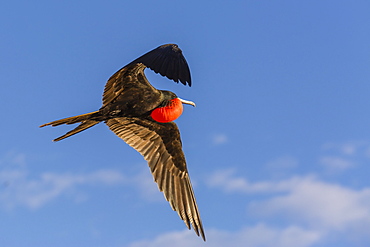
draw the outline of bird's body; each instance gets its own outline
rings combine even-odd
[[[128,144],[140,152],[147,161],[159,189],[164,192],[165,198],[169,201],[172,208],[177,212],[188,228],[192,225],[197,234],[205,238],[204,232],[187,169],[185,158],[183,153],[179,130],[173,121],[181,115],[183,108],[182,103],[196,106],[193,102],[180,99],[172,92],[155,89],[148,81],[143,70],[148,67],[156,72],[173,80],[191,86],[190,72],[186,61],[177,45],[167,43],[145,54],[127,65],[111,76],[106,84],[103,95],[103,106],[97,111],[55,121],[39,126],[43,127],[48,125],[55,126],[66,124],[81,123],[77,127],[53,141],[58,141],[80,132],[101,122],[105,122],[111,130]]]

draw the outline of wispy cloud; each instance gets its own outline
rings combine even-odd
[[[336,156],[325,156],[321,157],[319,162],[332,172],[337,171],[342,171],[352,167],[355,166],[355,162],[352,161],[348,159]]]
[[[286,187],[286,193],[273,196],[269,199],[262,201],[256,201],[249,206],[255,212],[261,215],[280,216],[283,214],[297,223],[303,223],[316,228],[316,227],[328,230],[336,230],[349,228],[355,225],[366,225],[370,228],[370,188],[366,188],[359,190],[352,189],[336,184],[324,182],[312,177],[300,177],[302,178],[279,182],[275,185],[278,187],[282,184],[289,184],[289,187]]]
[[[251,181],[237,173],[235,169],[219,170],[211,174],[205,182],[209,187],[220,190],[225,193],[240,195],[240,201],[244,201],[249,214],[253,215],[254,219],[258,219],[261,223],[251,226],[245,226],[235,231],[225,231],[218,229],[207,229],[207,242],[204,243],[194,236],[193,232],[185,230],[180,232],[165,233],[153,239],[138,241],[130,244],[129,247],[160,247],[172,246],[175,241],[177,246],[211,246],[215,247],[224,246],[250,246],[257,247],[261,246],[307,247],[325,243],[332,236],[336,236],[344,241],[351,243],[353,237],[364,243],[370,243],[367,231],[362,229],[370,229],[370,187],[356,189],[336,183],[324,181],[315,175],[297,176],[292,176],[286,179],[259,181]],[[255,199],[250,202],[241,198],[245,195],[249,197],[251,193],[265,195],[259,199]]]
[[[370,144],[369,141],[362,140],[362,141],[358,140],[357,141],[337,142],[329,142],[322,145],[322,150],[325,151],[333,151],[337,153],[339,155],[351,156],[356,155],[361,155],[365,153],[370,148]]]
[[[129,186],[138,191],[138,195],[142,198],[148,201],[164,202],[162,193],[159,191],[147,165],[143,163],[143,168],[136,174],[128,176],[120,171],[111,169],[105,169],[81,173],[66,173],[42,172],[39,174],[31,174],[27,169],[27,164],[26,155],[12,151],[5,154],[0,157],[0,207],[11,209],[20,206],[27,207],[31,209],[37,209],[63,195],[76,194],[76,201],[88,198],[80,193],[69,193],[78,191],[78,189],[84,186]]]
[[[218,134],[214,134],[212,137],[212,144],[215,145],[219,145],[224,144],[228,142],[228,138],[226,134],[220,133]]]
[[[331,174],[335,174],[340,173],[356,166],[363,165],[365,160],[367,164],[370,156],[370,145],[369,141],[349,141],[347,142],[330,142],[323,145],[322,148],[323,153],[319,159],[319,163]]]
[[[290,226],[282,229],[269,227],[263,224],[257,224],[256,226],[246,227],[240,230],[233,232],[214,229],[210,229],[207,233],[208,240],[205,243],[199,239],[193,236],[193,232],[186,230],[179,232],[166,233],[159,236],[154,239],[134,242],[127,247],[161,247],[174,246],[174,242],[179,247],[191,246],[194,247],[203,246],[222,247],[226,246],[245,247],[266,247],[270,246],[281,247],[307,247],[317,242],[321,237],[319,232],[308,230],[295,226]]]
[[[221,189],[222,191],[230,193],[231,192],[253,193],[258,192],[269,191],[273,188],[271,183],[267,182],[251,183],[245,178],[236,176],[236,171],[233,169],[226,170],[220,170],[215,172],[209,176],[206,182],[210,187],[215,187]]]
[[[35,209],[54,199],[67,191],[71,190],[80,185],[113,185],[123,183],[126,179],[124,175],[117,171],[111,170],[100,170],[84,174],[60,174],[47,172],[40,174],[40,176],[36,178],[31,178],[27,171],[23,170],[9,170],[5,171],[0,171],[0,181],[4,184],[0,191],[0,204],[8,208],[12,208],[20,205]]]
[[[359,238],[366,238],[367,234],[360,233],[359,229],[370,229],[370,187],[366,187],[361,189],[354,189],[339,184],[323,181],[312,175],[306,176],[294,176],[288,179],[276,181],[261,181],[252,183],[245,178],[236,175],[235,171],[229,170],[213,172],[208,181],[208,185],[214,188],[217,188],[227,193],[238,193],[242,195],[252,193],[263,193],[268,196],[265,200],[255,200],[247,204],[248,212],[257,217],[268,221],[271,220],[284,218],[286,223],[293,224],[319,232],[323,235],[337,231],[344,231],[347,235],[360,234]]]

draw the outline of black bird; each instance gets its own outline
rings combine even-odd
[[[104,89],[102,107],[97,111],[63,119],[44,124],[39,127],[80,123],[76,128],[53,140],[59,141],[89,128],[104,121],[115,134],[140,153],[147,161],[155,181],[167,200],[189,229],[191,225],[199,237],[199,233],[205,242],[205,236],[201,220],[187,168],[179,131],[177,126],[173,121],[181,115],[183,108],[182,104],[189,104],[195,106],[193,102],[180,99],[173,92],[155,89],[149,82],[144,73],[144,69],[148,67],[158,73],[176,82],[191,86],[190,70],[180,48],[175,44],[165,44],[143,55],[122,68],[109,78]]]

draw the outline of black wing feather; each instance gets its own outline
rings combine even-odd
[[[182,53],[182,50],[175,44],[166,44],[159,47],[143,55],[132,62],[133,63],[143,63],[147,67],[151,69],[155,72],[160,74],[168,78],[177,82],[180,81],[182,84],[191,86],[191,79],[190,70],[185,58]]]

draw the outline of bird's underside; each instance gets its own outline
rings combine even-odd
[[[77,127],[53,141],[58,141],[80,132],[103,121],[115,134],[140,153],[147,161],[156,183],[173,209],[177,212],[188,228],[193,227],[198,236],[201,235],[205,241],[205,236],[194,194],[187,169],[185,158],[183,153],[179,130],[175,122],[161,123],[157,122],[149,115],[153,110],[164,105],[168,101],[166,92],[154,88],[148,81],[143,70],[148,67],[160,74],[178,82],[191,85],[190,71],[181,50],[175,44],[167,44],[159,47],[147,53],[125,66],[110,77],[105,87],[103,97],[103,104],[99,111],[54,121],[40,126],[57,126],[61,124],[68,124],[81,123]]]

